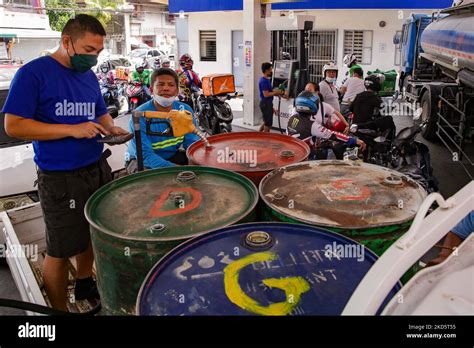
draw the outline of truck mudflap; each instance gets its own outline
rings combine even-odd
[[[446,200],[438,193],[431,193],[423,202],[408,232],[389,248],[372,267],[357,287],[343,311],[342,315],[374,315],[380,307],[383,301],[394,285],[410,267],[414,264],[434,245],[471,211],[474,204],[474,181],[472,181],[453,196]],[[474,267],[474,261],[472,249],[473,238],[471,234],[470,239],[465,241],[466,246],[461,247],[457,256],[451,255],[452,264],[460,263],[461,251],[465,250],[467,260],[458,265],[458,270],[464,270],[470,274],[470,279],[472,279]],[[432,271],[439,271],[442,267],[442,263],[413,278],[406,285],[411,287],[422,279],[429,278],[425,273]],[[402,310],[409,314],[419,313],[426,310],[426,305],[419,307],[415,305]],[[449,314],[458,307],[436,307],[437,314]],[[451,282],[450,290],[453,295],[460,296],[458,283]],[[384,308],[385,314],[395,314],[396,305],[389,305]],[[411,289],[404,286],[394,298],[400,299],[399,294],[402,295]],[[427,216],[425,216],[435,201],[439,207]],[[471,293],[471,298],[474,291],[474,286],[471,282],[466,290]],[[430,288],[423,291],[433,291],[434,296],[439,293],[439,289]],[[437,283],[445,287],[445,278]]]

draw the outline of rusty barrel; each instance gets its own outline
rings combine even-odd
[[[85,208],[85,214],[89,223],[95,259],[98,285],[102,306],[106,314],[119,315],[128,315],[135,314],[135,302],[140,287],[146,275],[156,262],[173,248],[188,239],[222,227],[241,222],[255,221],[255,208],[258,201],[258,191],[254,184],[244,176],[233,172],[215,168],[192,166],[155,169],[127,176],[109,183],[94,193],[88,201]]]
[[[202,140],[195,143],[188,148],[187,152],[187,156],[191,164],[202,165],[220,168],[237,172],[249,178],[257,185],[265,175],[274,169],[294,163],[301,162],[307,160],[310,152],[309,146],[301,140],[285,135],[269,133],[255,132],[238,132],[214,135],[207,138],[211,146],[207,148]]]
[[[247,223],[223,228],[187,241],[168,254],[150,271],[142,285],[137,301],[137,315],[204,316],[287,315],[340,315],[357,286],[377,259],[376,255],[362,245],[346,237],[312,226],[275,222],[261,223]],[[386,298],[381,310],[401,287],[397,284]]]
[[[408,229],[426,195],[422,187],[412,179],[398,172],[382,167],[366,163],[350,161],[324,160],[322,161],[310,161],[279,168],[268,174],[261,182],[259,188],[260,196],[264,203],[264,219],[308,224],[323,227],[354,239],[365,245],[380,256],[386,249]]]

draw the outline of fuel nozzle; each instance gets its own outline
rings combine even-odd
[[[203,142],[204,142],[206,149],[206,150],[212,148],[212,147],[209,142],[205,135],[200,131],[196,128],[195,128],[193,132],[195,134],[200,137]]]

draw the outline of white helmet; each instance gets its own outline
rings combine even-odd
[[[336,66],[333,62],[329,62],[324,65],[322,71],[323,78],[327,77],[326,76],[326,71],[336,71],[336,75],[338,71],[339,70],[337,64]]]
[[[345,64],[348,68],[349,67],[353,64],[357,62],[357,58],[355,54],[353,53],[352,53],[344,56],[343,60],[344,66]]]

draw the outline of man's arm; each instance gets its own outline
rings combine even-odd
[[[17,138],[31,141],[35,140],[39,141],[56,140],[68,137],[73,137],[78,139],[83,138],[94,138],[100,133],[105,134],[109,134],[101,125],[93,122],[86,122],[74,125],[62,124],[50,124],[19,116],[7,113],[5,116],[5,120],[4,124],[7,135]]]

